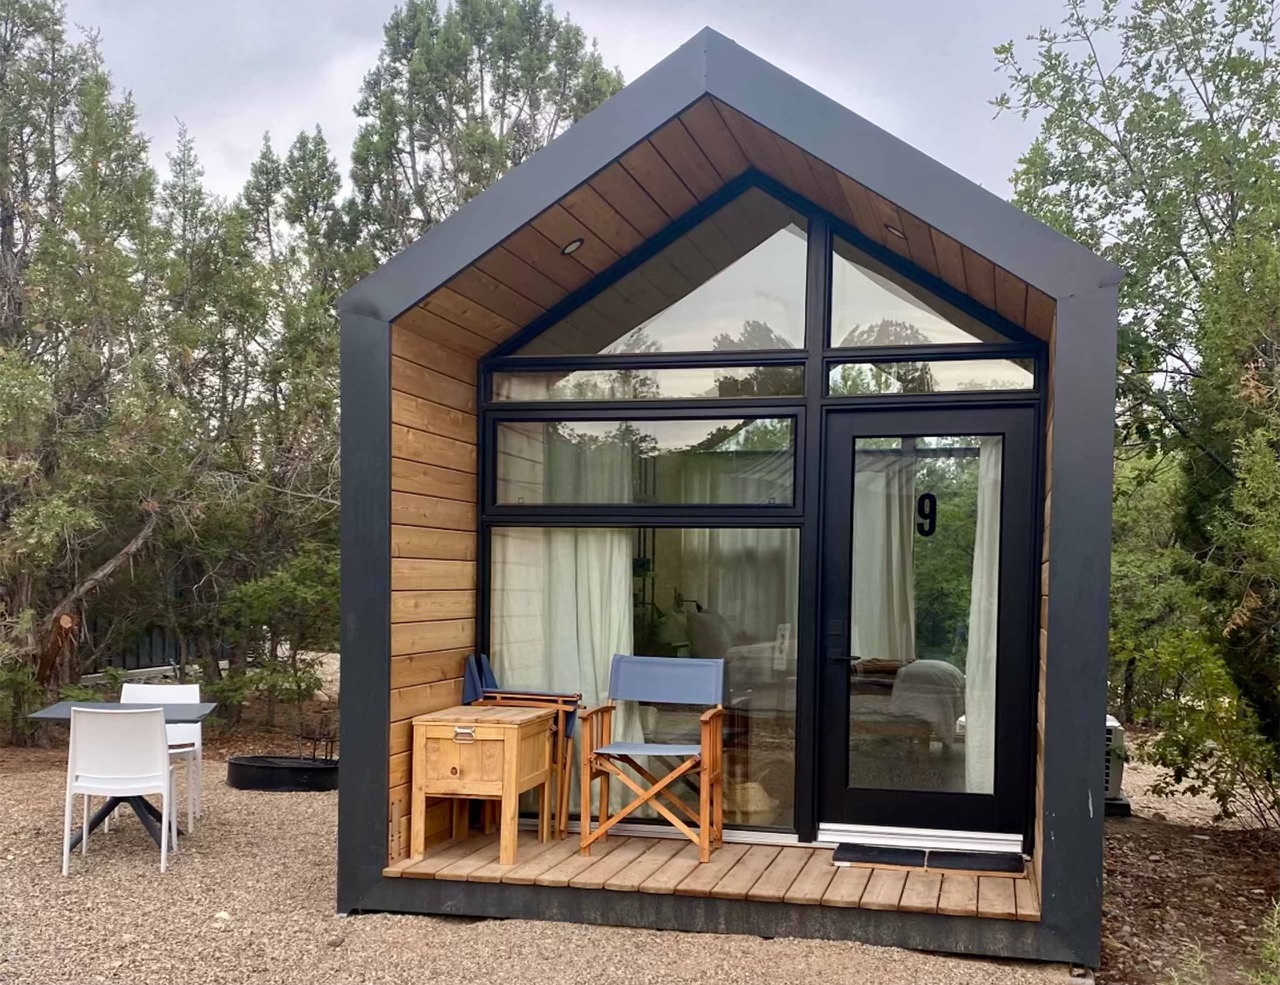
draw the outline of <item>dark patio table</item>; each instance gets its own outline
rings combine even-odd
[[[132,703],[80,701],[61,701],[29,715],[32,720],[70,722],[72,708],[83,708],[92,710],[115,709],[141,710],[158,708],[163,711],[166,724],[198,724],[216,708],[216,703],[207,702],[179,704]],[[110,797],[89,819],[87,831],[94,831],[119,805],[128,804],[158,846],[161,839],[160,826],[161,812],[143,796]],[[71,847],[75,848],[82,841],[86,832],[83,828],[72,836]]]

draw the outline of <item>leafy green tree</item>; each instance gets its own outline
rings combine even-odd
[[[1120,0],[1067,0],[1063,23],[1032,38],[1035,56],[1028,67],[1011,41],[995,49],[1009,88],[995,100],[996,109],[1039,119],[1039,133],[1013,174],[1014,202],[1115,262],[1127,272],[1120,288],[1120,423],[1123,441],[1147,448],[1188,447],[1230,472],[1202,427],[1189,388],[1199,375],[1197,337],[1202,315],[1201,294],[1215,250],[1232,241],[1240,225],[1273,201],[1280,186],[1280,79],[1275,60],[1275,10],[1271,0],[1136,0],[1122,8]]]
[[[1183,631],[1183,618],[1174,612],[1159,613],[1170,601],[1162,588],[1154,599],[1136,591],[1128,579],[1150,564],[1160,568],[1163,584],[1181,598],[1185,581],[1198,604],[1178,608],[1196,614],[1205,637],[1218,640],[1233,686],[1253,708],[1265,738],[1280,749],[1280,694],[1275,627],[1280,624],[1280,601],[1271,588],[1272,543],[1259,516],[1273,479],[1266,458],[1275,454],[1272,330],[1275,294],[1266,246],[1275,242],[1280,194],[1280,71],[1274,58],[1276,10],[1267,0],[1108,0],[1068,0],[1062,26],[1033,37],[1035,59],[1028,68],[1011,42],[996,49],[1009,86],[995,106],[1039,119],[1039,134],[1014,173],[1015,202],[1121,265],[1118,434],[1121,457],[1142,456],[1156,472],[1170,465],[1184,473],[1171,506],[1173,545],[1146,560],[1130,554],[1117,567],[1118,605],[1134,605],[1135,624],[1154,617],[1160,622],[1120,638],[1135,646],[1123,663],[1132,670],[1135,652],[1160,651],[1163,633]],[[1173,547],[1182,552],[1181,562],[1169,563]]]
[[[361,219],[379,257],[395,253],[621,88],[621,74],[606,68],[594,44],[589,46],[582,30],[540,0],[458,0],[442,10],[436,0],[408,0],[388,18],[377,66],[366,75],[355,111],[362,122],[352,153],[352,178]]]

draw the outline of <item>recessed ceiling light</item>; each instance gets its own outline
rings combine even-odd
[[[885,223],[884,228],[891,234],[901,239],[905,239],[905,233],[899,228],[889,223]]]
[[[572,240],[564,245],[561,250],[562,255],[568,256],[577,251],[584,243],[584,239],[580,237]]]

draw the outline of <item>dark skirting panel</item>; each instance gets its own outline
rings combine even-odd
[[[694,932],[858,941],[875,945],[970,955],[991,955],[1036,960],[1068,962],[1074,960],[1073,950],[1042,924],[1023,921],[777,903],[630,892],[385,877],[364,896],[359,912],[394,912],[496,918],[534,919]]]

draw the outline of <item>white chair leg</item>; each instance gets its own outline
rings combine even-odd
[[[171,769],[168,790],[161,794],[162,804],[160,859],[160,870],[162,874],[166,871],[167,857],[169,849],[169,838],[171,805],[172,779],[172,771]]]
[[[91,796],[86,794],[84,798],[82,829],[82,838],[81,842],[82,856],[86,856],[89,837],[88,825]]]
[[[114,813],[114,809],[105,816],[103,823],[103,829],[104,833],[110,833],[110,825],[111,819]]]
[[[195,746],[194,758],[195,762],[196,794],[196,815],[203,817],[203,757],[202,742],[197,742]]]
[[[74,797],[69,784],[66,793],[64,809],[64,830],[62,864],[62,875],[67,876],[69,872],[69,863],[72,817],[74,805]]]
[[[188,759],[186,768],[187,772],[186,783],[186,799],[188,835],[194,830],[195,805],[198,790],[195,786],[195,762],[193,757]]]

